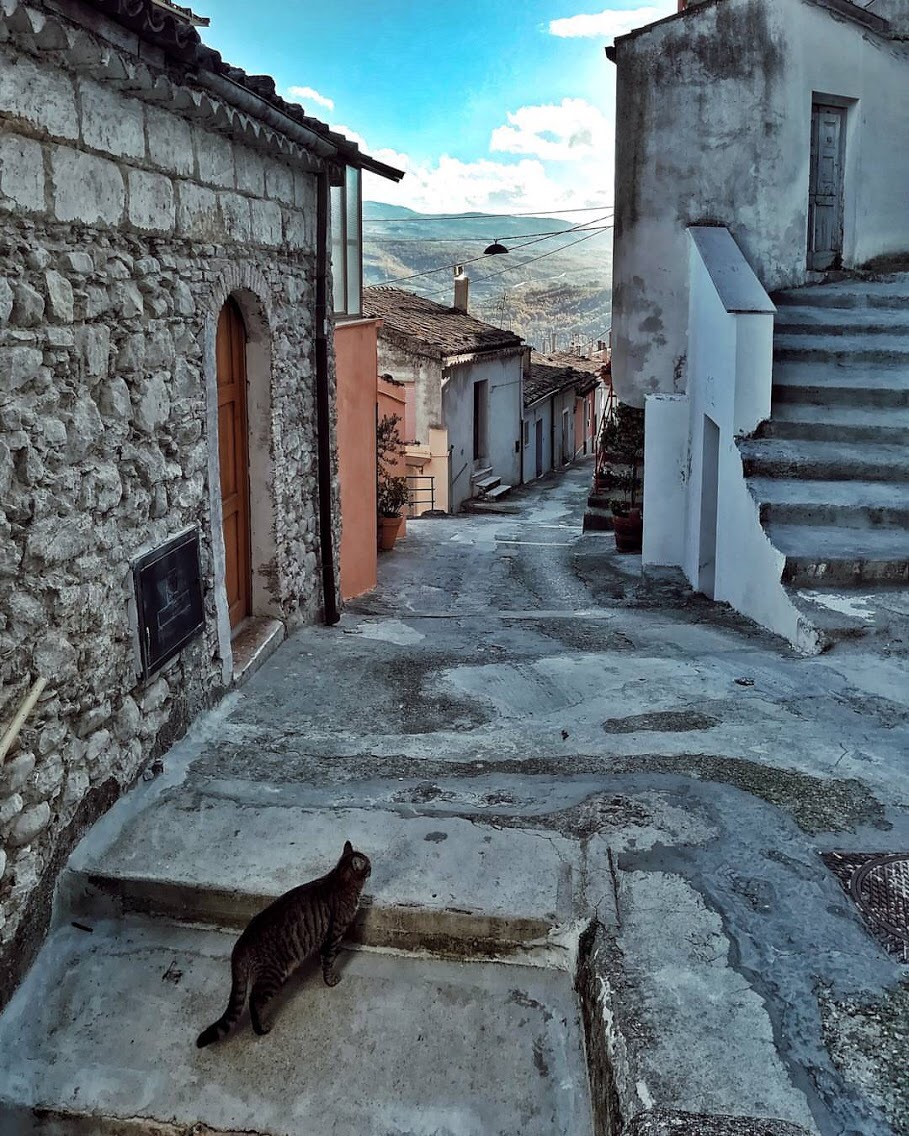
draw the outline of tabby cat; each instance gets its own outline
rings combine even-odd
[[[250,1016],[254,1031],[261,1036],[271,1028],[263,1024],[262,1014],[265,1006],[296,967],[318,949],[321,955],[324,982],[331,988],[341,980],[334,966],[341,942],[356,913],[363,887],[372,870],[369,859],[346,841],[339,862],[326,875],[288,891],[254,916],[234,946],[231,959],[232,983],[228,1006],[221,1018],[202,1032],[196,1041],[200,1048],[227,1035],[240,1018],[250,985]]]

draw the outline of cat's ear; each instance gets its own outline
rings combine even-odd
[[[343,852],[344,855],[349,855],[353,853],[353,848],[349,840],[347,840],[344,845]]]

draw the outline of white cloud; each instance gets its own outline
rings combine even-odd
[[[627,9],[606,9],[598,13],[584,14],[553,20],[549,23],[549,30],[552,35],[565,38],[588,37],[611,39],[624,35],[633,30],[664,18],[677,11],[678,4],[674,0],[665,0],[661,4]]]
[[[333,110],[335,105],[332,99],[321,94],[313,88],[305,86],[289,86],[286,92],[288,97],[293,101],[308,102],[315,103],[329,110]]]
[[[597,156],[613,145],[613,135],[607,119],[596,107],[582,99],[565,98],[561,103],[522,107],[513,113],[508,113],[508,124],[493,130],[489,148],[493,152],[525,154],[552,161],[576,161]]]

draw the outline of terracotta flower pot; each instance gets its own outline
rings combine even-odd
[[[398,516],[389,517],[385,516],[379,516],[379,546],[382,551],[388,551],[393,548],[402,524],[402,518]]]
[[[626,515],[613,514],[613,525],[617,550],[623,552],[640,552],[642,548],[643,522],[641,511],[637,509],[633,509]]]

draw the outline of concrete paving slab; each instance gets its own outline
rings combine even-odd
[[[221,1013],[228,991],[232,935],[140,921],[96,926],[93,935],[63,927],[48,943],[40,963],[4,1014],[0,1027],[4,1067],[0,1080],[0,1129],[11,1136],[29,1132],[33,1107],[72,1113],[62,1131],[88,1133],[97,1118],[150,1119],[184,1126],[202,1122],[212,1129],[279,1136],[386,1136],[390,1133],[447,1136],[581,1136],[592,1131],[580,1020],[568,974],[514,966],[407,959],[362,951],[342,956],[342,982],[330,991],[313,972],[293,978],[274,1008],[272,1033],[257,1039],[245,1019],[236,1033],[218,1045],[196,1050],[196,1033]]]

